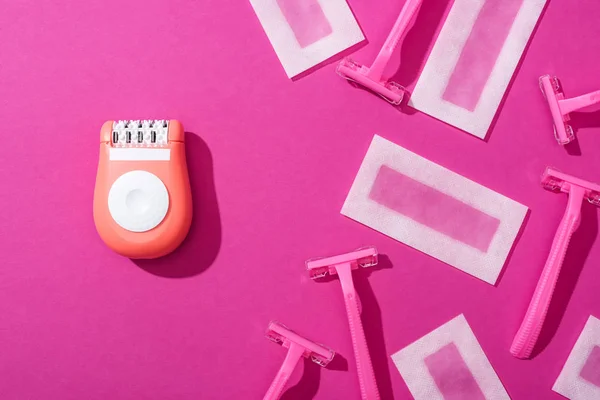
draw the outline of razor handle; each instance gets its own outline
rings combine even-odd
[[[351,265],[349,263],[335,266],[340,279],[345,302],[356,361],[358,377],[361,391],[362,400],[379,400],[380,398],[376,382],[373,368],[361,320],[359,305],[359,299],[353,284],[351,268]]]
[[[571,237],[579,226],[581,218],[580,210],[585,192],[584,189],[573,186],[569,194],[568,206],[555,235],[549,255],[522,323],[513,341],[510,351],[512,355],[518,358],[525,359],[530,357],[539,336],[549,308],[551,300]]]
[[[280,398],[287,383],[298,362],[303,355],[304,349],[296,343],[291,342],[288,352],[284,361],[272,383],[263,399],[264,400],[276,400]]]

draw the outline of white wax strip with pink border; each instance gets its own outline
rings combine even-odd
[[[452,7],[433,48],[410,99],[411,106],[447,123],[457,127],[480,138],[484,138],[546,2],[546,0],[456,0]]]
[[[577,400],[600,399],[600,320],[593,316],[590,316],[574,346],[562,370],[553,387],[553,390],[571,400]]]
[[[415,400],[437,400],[452,399],[475,400],[502,400],[510,398],[463,315],[462,314],[409,345],[391,356],[393,361],[408,387]]]
[[[505,262],[527,212],[527,207],[449,170],[376,135],[373,139],[341,211],[342,214],[489,283],[494,284]]]
[[[291,78],[303,72],[340,52],[364,40],[362,32],[348,5],[346,0],[249,0],[264,30],[287,74]]]

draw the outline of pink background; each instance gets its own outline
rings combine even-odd
[[[549,2],[486,143],[410,108],[401,111],[337,78],[331,63],[295,81],[288,80],[248,2],[243,0],[79,1],[2,0],[0,18],[0,119],[3,124],[0,171],[2,190],[0,197],[0,392],[3,400],[42,399],[261,399],[286,352],[262,336],[270,319],[278,319],[294,329],[337,350],[341,358],[328,370],[309,363],[297,369],[285,398],[356,399],[360,394],[339,282],[310,282],[303,263],[306,258],[335,254],[373,243],[385,256],[381,269],[354,274],[364,310],[363,320],[383,398],[410,399],[410,393],[388,356],[463,312],[513,399],[559,399],[550,389],[590,313],[600,317],[600,280],[597,211],[585,203],[581,227],[573,239],[535,359],[519,362],[507,352],[533,290],[567,199],[540,189],[539,178],[547,164],[587,179],[600,181],[600,119],[597,113],[573,117],[582,155],[570,155],[553,140],[550,119],[536,80],[545,72],[559,75],[569,96],[598,88],[599,3],[595,0]],[[495,288],[338,214],[370,141],[376,133],[530,207],[524,230]],[[136,262],[117,256],[103,244],[95,232],[92,210],[100,125],[107,119],[179,118],[189,132],[187,143],[196,217],[187,240],[173,255],[159,260]],[[434,34],[450,0],[426,0],[416,24],[404,43],[398,81],[414,84]],[[351,0],[351,5],[370,43],[353,56],[360,62],[371,62],[401,9],[401,0]]]

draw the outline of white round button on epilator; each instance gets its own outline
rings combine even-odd
[[[169,207],[169,195],[164,183],[155,175],[149,172],[141,170],[136,170],[125,173],[115,180],[110,189],[108,196],[108,206],[110,214],[116,223],[124,229],[133,232],[143,232],[148,231],[158,226],[165,217]]]

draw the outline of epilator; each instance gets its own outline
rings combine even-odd
[[[129,121],[108,121],[101,128],[99,162],[95,188],[93,209],[96,228],[103,241],[112,249],[123,256],[136,259],[156,258],[170,253],[180,245],[188,233],[192,218],[192,201],[186,162],[183,125],[177,120],[133,120]]]

